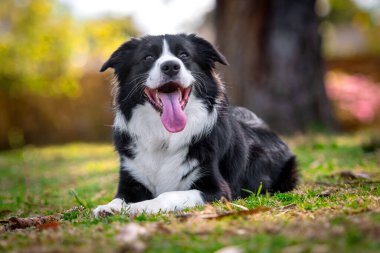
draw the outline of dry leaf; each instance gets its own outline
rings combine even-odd
[[[296,204],[292,203],[287,205],[286,205],[280,208],[283,209],[292,209],[296,207]]]
[[[56,221],[51,221],[53,222],[44,223],[46,224],[41,224],[36,226],[37,228],[37,229],[41,230],[45,230],[49,229],[56,230],[59,228],[60,225],[61,224]]]
[[[321,197],[327,197],[331,195],[332,193],[333,192],[329,190],[325,190],[323,191],[319,194],[316,196]]]
[[[55,222],[61,219],[62,215],[50,215],[48,216],[42,216],[27,218],[21,218],[13,217],[9,218],[6,222],[6,226],[8,230],[21,229],[27,228],[28,227],[37,226],[48,223]]]
[[[338,176],[344,179],[352,180],[355,179],[365,179],[369,180],[371,177],[367,174],[363,172],[359,173],[357,173],[350,171],[346,170],[338,173]]]
[[[130,223],[126,225],[120,230],[119,236],[118,234],[117,239],[117,240],[121,242],[123,244],[122,247],[123,251],[140,252],[144,251],[146,247],[146,243],[141,240],[141,237],[145,237],[149,235],[150,234],[147,228],[138,224],[139,223]]]
[[[249,210],[247,207],[237,204],[232,203],[230,204],[241,209],[247,211]]]
[[[213,213],[196,215],[199,217],[203,219],[221,219],[230,216],[244,216],[253,215],[261,212],[265,212],[270,210],[270,208],[264,207],[260,207],[253,209],[249,210],[237,211],[231,211],[220,213]]]
[[[241,248],[234,246],[227,246],[229,247],[225,247],[214,252],[215,253],[241,253],[243,252]]]
[[[147,235],[148,233],[147,229],[144,227],[136,223],[130,223],[128,224],[122,228],[118,236],[117,237],[118,240],[123,242],[125,243],[129,243],[133,242],[138,239],[139,239],[140,236]]]
[[[46,229],[56,229],[60,226],[59,225],[58,221],[62,219],[63,215],[61,214],[55,214],[57,215],[40,216],[25,218],[12,217],[7,220],[0,221],[0,223],[5,225],[4,226],[5,230],[24,229],[30,227],[36,227],[41,230]],[[63,214],[68,213],[75,211],[82,211],[85,209],[81,206],[76,206],[74,207],[69,209],[62,212]]]

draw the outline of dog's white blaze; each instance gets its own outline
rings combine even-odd
[[[178,82],[182,84],[185,88],[191,85],[195,80],[191,73],[185,66],[182,61],[178,58],[171,52],[166,39],[163,39],[163,45],[162,52],[159,58],[155,62],[152,68],[149,72],[149,75],[146,81],[146,86],[152,89],[155,89],[162,85],[164,81],[164,76],[161,70],[161,65],[165,62],[170,60],[177,62],[180,66],[180,71],[178,74]]]
[[[149,213],[157,213],[161,211],[176,211],[205,204],[200,191],[196,190],[189,190],[187,191],[178,191],[166,192],[161,194],[153,199],[135,203],[129,204],[125,203],[122,199],[117,198],[113,200],[109,203],[105,205],[98,206],[93,212],[96,217],[98,217],[104,212],[112,214],[115,213],[122,213],[135,214],[144,212]]]

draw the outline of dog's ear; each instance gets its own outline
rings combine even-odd
[[[117,50],[113,52],[110,58],[104,63],[100,69],[100,72],[103,72],[109,68],[114,68],[114,69],[119,65],[123,63],[123,60],[127,59],[131,57],[131,53],[136,49],[140,41],[137,39],[131,39],[130,41],[126,42],[120,46]]]
[[[187,36],[192,42],[195,46],[198,52],[202,55],[207,56],[205,57],[209,60],[208,63],[213,69],[215,66],[215,62],[218,62],[224,65],[228,65],[228,63],[226,59],[211,43],[204,39],[200,37],[199,37],[195,34],[191,34]]]

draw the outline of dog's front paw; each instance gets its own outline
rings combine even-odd
[[[116,208],[111,205],[107,204],[108,205],[101,205],[97,207],[93,210],[93,213],[96,218],[100,217],[104,217],[112,215],[118,212]]]
[[[126,207],[125,212],[126,213],[130,215],[137,215],[142,213],[153,214],[157,214],[157,213],[166,211],[165,207],[159,198],[154,199],[130,204]]]
[[[103,217],[115,214],[121,212],[123,207],[123,200],[121,199],[114,199],[109,203],[105,205],[100,205],[93,210],[93,213],[95,217]]]

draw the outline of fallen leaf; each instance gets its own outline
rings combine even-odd
[[[57,230],[61,224],[56,221],[51,221],[53,222],[44,223],[46,224],[42,224],[35,226],[38,228],[36,229],[43,230],[49,230],[47,229]]]
[[[75,211],[83,211],[84,207],[80,206],[76,206],[74,207],[64,211],[61,213],[55,215],[41,216],[32,217],[24,218],[12,217],[7,220],[4,220],[0,221],[0,224],[4,225],[5,230],[24,229],[30,227],[36,227],[39,229],[54,229],[58,228],[59,224],[60,223],[56,222],[63,218],[63,214],[68,213]]]
[[[248,211],[249,209],[247,207],[237,204],[232,203],[230,204],[243,210],[244,210]]]
[[[146,245],[141,239],[141,237],[146,236],[148,236],[149,233],[147,228],[136,223],[130,223],[126,225],[120,230],[119,234],[116,238],[118,241],[122,243],[122,251],[141,252],[145,250],[146,246]]]
[[[242,249],[236,246],[227,246],[229,247],[225,247],[218,250],[213,253],[241,253],[243,252]]]
[[[369,174],[362,172],[358,172],[360,173],[355,173],[356,177],[359,178],[367,179],[371,179],[371,176]]]
[[[296,204],[292,203],[287,205],[286,205],[281,208],[282,209],[292,209],[296,207]]]
[[[117,237],[118,240],[126,243],[130,243],[135,241],[135,240],[139,239],[140,236],[149,234],[146,228],[136,223],[130,223],[128,224],[122,228],[118,236]]]
[[[327,197],[331,195],[332,193],[333,192],[329,190],[325,190],[323,191],[319,194],[316,196],[321,197]]]
[[[367,174],[363,172],[357,173],[350,171],[346,170],[338,173],[338,176],[344,179],[352,180],[357,179],[366,179],[368,180],[372,178]]]
[[[219,212],[205,213],[195,213],[187,215],[186,218],[191,217],[197,217],[203,219],[220,219],[231,216],[247,216],[256,214],[261,212],[265,212],[270,210],[270,208],[266,207],[260,207],[253,209],[249,210],[235,211]],[[183,216],[182,216],[178,218],[183,218]]]
[[[47,216],[39,216],[35,217],[25,218],[12,217],[7,220],[5,225],[7,230],[22,229],[30,227],[37,226],[48,223],[55,222],[62,218],[62,216],[60,215],[51,215]]]

